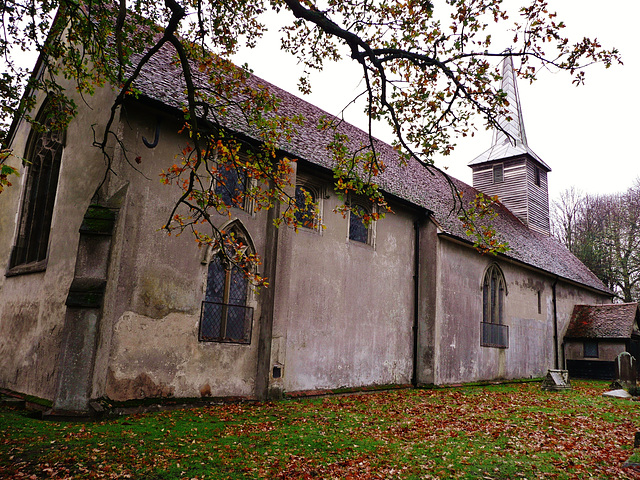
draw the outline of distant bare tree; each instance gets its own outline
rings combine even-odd
[[[553,233],[563,243],[613,291],[620,300],[629,302],[640,299],[640,179],[636,179],[633,186],[623,193],[606,195],[584,195],[572,188],[562,193],[559,200],[553,203]]]
[[[558,201],[553,201],[552,220],[552,234],[571,250],[573,243],[573,234],[575,227],[576,220],[583,205],[583,193],[574,187],[570,188],[562,192]]]

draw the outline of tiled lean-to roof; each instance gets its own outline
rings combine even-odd
[[[443,234],[470,243],[463,226],[454,210],[454,196],[444,174],[426,168],[412,160],[405,166],[399,166],[397,154],[391,146],[378,140],[375,145],[387,168],[378,178],[378,183],[384,191],[420,207],[430,210]],[[502,239],[508,242],[510,249],[505,256],[562,278],[605,292],[609,292],[603,283],[557,240],[531,231],[506,208],[500,204],[497,208],[498,216],[492,223]],[[298,127],[298,133],[289,143],[281,145],[281,149],[292,157],[331,169],[332,165],[331,155],[326,146],[333,140],[333,131],[316,129],[319,119],[324,116],[335,117],[296,96],[252,75],[248,81],[251,85],[265,87],[281,100],[279,114],[284,115],[302,115],[305,119],[304,124]],[[170,61],[170,54],[167,48],[145,66],[134,85],[142,92],[142,97],[175,108],[181,108],[185,101],[184,90],[184,81],[179,70]],[[348,136],[354,149],[368,142],[367,133],[346,122],[340,122],[339,131]],[[232,113],[222,119],[225,127],[251,137],[257,138],[240,118]],[[463,193],[463,200],[468,201],[476,196],[477,190],[456,179],[452,179],[453,184]],[[196,70],[196,82],[201,81]]]
[[[580,338],[630,338],[634,330],[638,335],[638,326],[637,321],[640,316],[640,312],[638,308],[638,303],[626,303],[622,304],[586,305],[576,305],[573,311],[568,329],[565,337]]]

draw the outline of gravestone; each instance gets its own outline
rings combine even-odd
[[[615,381],[619,383],[623,388],[627,389],[630,387],[636,386],[637,382],[637,368],[636,359],[629,352],[622,352],[615,358]]]
[[[547,375],[543,381],[542,385],[542,389],[546,391],[560,391],[571,390],[571,386],[569,378],[569,374],[568,370],[549,369]]]

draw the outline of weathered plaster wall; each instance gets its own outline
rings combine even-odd
[[[376,223],[375,247],[348,240],[348,221],[332,211],[340,201],[329,187],[322,202],[326,229],[319,231],[301,230],[296,234],[291,228],[283,233],[278,275],[284,296],[278,289],[274,325],[274,343],[273,360],[282,366],[282,381],[285,392],[381,384],[406,384],[410,382],[412,370],[413,280],[413,216],[401,208]]]
[[[479,255],[474,249],[442,237],[439,243],[438,272],[438,337],[436,343],[436,383],[442,384],[486,380],[524,378],[542,376],[548,368],[554,368],[553,284],[554,278],[525,268],[497,257]],[[480,346],[482,314],[482,282],[486,268],[493,262],[497,263],[504,273],[507,289],[505,300],[505,322],[509,327],[509,349]],[[559,349],[573,307],[577,303],[592,303],[601,302],[606,298],[590,291],[572,286],[559,280],[557,287],[557,306]],[[541,313],[538,313],[538,291],[541,291]]]
[[[251,346],[198,342],[198,316],[176,313],[171,313],[159,319],[128,312],[118,319],[114,329],[106,393],[108,397],[115,400],[138,399],[148,397],[172,396],[181,397],[218,396],[249,396],[253,394],[253,373],[255,369],[255,360]]]
[[[198,329],[200,312],[206,286],[207,266],[203,261],[206,249],[198,247],[190,231],[178,237],[157,230],[168,221],[173,201],[180,194],[176,187],[161,184],[159,173],[178,161],[175,157],[185,146],[186,138],[178,135],[179,125],[160,113],[138,108],[129,108],[123,116],[122,133],[130,158],[140,157],[139,174],[121,164],[118,171],[126,173],[110,180],[109,195],[124,191],[114,243],[109,279],[111,287],[107,292],[96,366],[93,396],[106,395],[115,400],[162,396],[190,397],[205,396],[251,396],[254,392],[260,311],[258,297],[254,294],[250,295],[249,305],[255,307],[251,345],[198,342]],[[217,222],[219,226],[237,217],[249,232],[259,255],[264,251],[265,216],[232,209],[231,217],[221,215]],[[143,145],[142,137],[153,139],[156,117],[161,119],[159,144],[150,150]]]
[[[618,355],[626,350],[626,346],[624,340],[597,340],[598,344],[598,357],[584,357],[584,341],[570,340],[565,343],[565,348],[566,360],[578,360],[601,361],[614,361]]]
[[[21,177],[2,193],[0,213],[0,386],[45,398],[52,399],[55,392],[56,370],[60,356],[61,337],[66,309],[64,303],[73,277],[81,220],[106,166],[99,151],[91,146],[93,135],[92,125],[99,131],[106,120],[106,116],[96,116],[96,112],[105,111],[112,94],[108,89],[101,89],[94,96],[75,100],[80,107],[77,118],[69,127],[66,134],[66,145],[63,152],[49,240],[48,263],[45,271],[9,277],[5,277],[14,240],[16,223],[18,218],[26,170],[19,159],[24,153],[30,130],[29,124],[24,121],[19,125],[12,146],[16,156],[8,160],[13,166],[20,167]],[[45,99],[40,95],[38,106]],[[84,101],[89,102],[90,108],[85,106]]]
[[[419,297],[418,312],[419,316],[418,329],[418,339],[416,377],[416,382],[422,385],[435,383],[436,365],[436,356],[438,336],[437,308],[438,302],[438,288],[437,284],[438,274],[438,237],[436,224],[431,220],[424,219],[420,222],[419,283]]]

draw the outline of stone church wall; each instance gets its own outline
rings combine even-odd
[[[321,190],[323,230],[281,228],[275,233],[268,212],[251,213],[236,209],[218,219],[219,225],[237,219],[247,231],[259,255],[265,257],[274,253],[270,292],[250,293],[248,304],[254,308],[251,341],[248,345],[198,341],[199,316],[207,279],[206,252],[197,246],[189,232],[176,238],[158,231],[168,220],[177,187],[161,185],[158,173],[173,164],[185,144],[177,122],[164,112],[129,104],[118,117],[114,127],[123,138],[128,158],[117,147],[112,150],[115,174],[109,176],[97,199],[117,212],[108,254],[103,252],[107,283],[99,319],[89,334],[90,352],[79,360],[87,362],[88,396],[125,400],[149,397],[258,396],[263,381],[273,393],[410,383],[413,375],[414,313],[418,315],[417,383],[445,384],[474,381],[539,377],[555,365],[553,291],[554,278],[499,257],[479,254],[468,245],[436,235],[436,224],[424,218],[424,211],[392,203],[393,212],[374,224],[370,245],[348,239],[348,219],[332,212],[340,201],[331,188],[331,178],[299,166],[298,177],[316,183]],[[105,161],[97,148],[87,148],[87,139],[93,138],[97,112],[106,111],[113,94],[102,88],[68,128],[51,229],[48,262],[46,271],[5,277],[20,208],[21,180],[3,192],[0,213],[0,315],[0,387],[53,400],[61,378],[71,391],[75,386],[65,377],[63,352],[73,340],[80,354],[83,332],[76,332],[75,340],[62,332],[83,315],[69,314],[65,301],[75,277],[81,222],[104,175]],[[506,283],[505,322],[509,327],[509,348],[481,347],[482,285],[485,270],[494,261],[502,269]],[[607,297],[559,280],[556,289],[558,344],[562,341],[574,304],[608,301]],[[420,222],[419,299],[414,296],[415,222]],[[20,155],[26,144],[30,128],[24,121],[15,134],[14,149]],[[149,150],[141,139],[152,139],[159,124],[159,145]]]
[[[49,238],[47,270],[5,277],[19,219],[26,169],[21,160],[24,154],[30,130],[29,124],[23,119],[17,128],[12,146],[15,154],[8,163],[19,168],[21,176],[12,180],[13,186],[6,188],[1,195],[0,222],[0,387],[18,391],[44,398],[51,399],[55,393],[57,376],[56,368],[60,359],[66,300],[73,277],[81,222],[95,189],[104,173],[104,162],[99,150],[87,148],[87,139],[93,138],[92,127],[99,131],[104,125],[105,118],[96,118],[94,112],[111,101],[111,92],[104,88],[87,100],[95,110],[81,108],[76,119],[66,131],[66,144],[62,156],[54,210]],[[37,104],[44,102],[44,96],[39,95]],[[83,105],[84,100],[77,98],[76,103]]]
[[[443,238],[439,245],[439,268],[435,383],[442,384],[489,380],[541,377],[548,368],[554,368],[554,350],[553,285],[555,277],[545,275],[498,257],[487,255],[479,255],[472,247]],[[509,348],[502,348],[481,346],[481,324],[483,316],[483,303],[482,286],[485,270],[494,262],[498,264],[504,275],[506,287],[504,323],[509,326]],[[604,296],[559,280],[556,289],[557,294],[556,303],[558,326],[558,350],[561,357],[561,343],[574,305],[578,303],[601,303],[609,299]],[[540,292],[540,314],[538,310],[538,292]]]
[[[248,305],[254,307],[251,344],[201,342],[198,338],[201,303],[204,299],[207,279],[207,249],[198,247],[190,230],[177,237],[157,230],[169,220],[172,202],[179,194],[178,188],[161,184],[158,172],[180,161],[175,158],[185,145],[186,139],[177,135],[180,126],[159,112],[129,109],[123,123],[123,134],[132,158],[140,155],[139,174],[123,166],[119,169],[126,171],[126,180],[112,178],[111,193],[125,188],[122,183],[128,183],[119,219],[116,253],[118,257],[110,273],[110,282],[115,286],[106,300],[94,386],[94,396],[106,395],[115,400],[137,399],[147,397],[253,396],[254,390],[261,311],[258,293],[250,293]],[[216,220],[219,226],[233,220],[239,220],[249,233],[259,255],[264,251],[266,216],[263,212],[255,215],[232,207],[229,216],[222,215]],[[155,125],[159,119],[161,128],[157,147],[149,149],[142,144],[142,137],[153,138]]]
[[[413,281],[414,227],[415,214],[400,206],[391,205],[395,212],[376,222],[374,245],[368,245],[348,239],[348,220],[331,211],[339,205],[339,200],[327,182],[323,197],[323,219],[326,229],[315,230],[301,229],[296,233],[291,229],[282,232],[275,313],[273,363],[282,367],[281,388],[285,391],[293,391],[410,383],[412,372]]]

